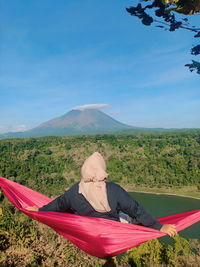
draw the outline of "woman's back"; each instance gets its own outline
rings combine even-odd
[[[119,212],[121,211],[127,214],[131,217],[136,219],[140,223],[146,226],[151,227],[158,230],[163,226],[157,221],[150,216],[138,202],[131,198],[127,192],[123,188],[116,184],[112,182],[106,182],[106,188],[108,200],[109,205],[111,209],[109,212],[99,212],[95,210],[82,194],[79,193],[79,183],[74,184],[73,186],[62,195],[57,198],[45,206],[44,206],[38,210],[43,211],[50,211],[65,212],[68,210],[72,210],[75,214],[84,216],[97,217],[112,220],[119,221]]]
[[[119,221],[119,214],[122,212],[128,215],[143,225],[158,230],[162,231],[172,236],[176,234],[176,230],[174,225],[163,225],[146,212],[144,208],[140,205],[120,186],[114,183],[106,181],[108,174],[106,171],[106,165],[104,160],[100,153],[96,152],[86,159],[81,169],[82,178],[80,182],[75,184],[68,190],[65,193],[48,204],[38,209],[37,207],[27,207],[28,210],[50,211],[65,212],[71,209],[75,214],[84,216],[97,217],[112,220]]]

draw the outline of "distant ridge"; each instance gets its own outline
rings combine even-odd
[[[138,134],[151,132],[155,132],[159,133],[166,132],[183,131],[200,130],[197,128],[187,128],[179,129],[173,128],[169,129],[159,128],[148,128],[131,126],[120,122],[108,115],[97,109],[85,108],[83,109],[73,109],[60,117],[54,118],[41,124],[33,129],[22,132],[9,132],[4,134],[0,134],[0,139],[19,138],[25,138],[51,136],[73,136],[84,135],[107,134]]]
[[[0,139],[11,138],[39,137],[48,136],[63,136],[82,135],[95,134],[112,133],[119,132],[124,130],[143,129],[141,128],[127,125],[120,122],[114,119],[113,118],[97,109],[87,109],[79,110],[75,109],[68,112],[62,116],[55,118],[41,124],[33,129],[22,132],[11,132],[0,135]]]

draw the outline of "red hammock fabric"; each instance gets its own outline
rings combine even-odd
[[[114,221],[99,218],[80,216],[68,213],[27,211],[25,208],[29,206],[35,206],[40,207],[51,201],[51,199],[39,193],[19,184],[4,178],[0,177],[0,187],[11,202],[21,211],[30,217],[51,227],[82,250],[89,254],[100,258],[117,255],[146,241],[166,235],[165,234],[153,229],[141,226],[130,224],[126,224]],[[164,224],[175,224],[178,231],[182,230],[187,227],[199,221],[200,221],[200,210],[191,211],[157,219]]]

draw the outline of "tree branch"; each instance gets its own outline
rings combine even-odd
[[[200,31],[200,27],[199,29],[197,28],[193,28],[195,29],[183,26],[180,25],[179,28],[181,28],[192,31],[197,33]],[[154,19],[152,20],[155,22],[160,23],[168,26],[169,28],[170,26],[168,23],[164,22]]]

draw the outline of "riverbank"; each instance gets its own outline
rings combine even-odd
[[[171,188],[161,187],[150,187],[144,186],[126,185],[128,186],[123,186],[124,189],[129,192],[147,193],[151,194],[166,195],[171,195],[175,196],[186,197],[200,200],[200,192],[198,192],[196,186],[175,187]]]

